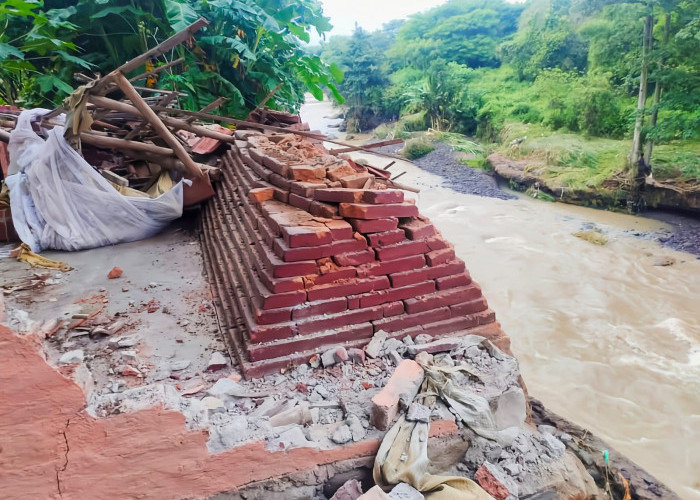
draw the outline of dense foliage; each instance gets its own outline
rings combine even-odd
[[[419,117],[425,127],[471,134],[496,141],[505,136],[504,127],[513,122],[533,124],[547,129],[569,131],[592,137],[630,138],[634,124],[642,61],[642,36],[645,16],[653,15],[653,46],[647,60],[649,71],[647,114],[651,112],[655,87],[659,85],[658,121],[653,125],[647,119],[643,134],[659,143],[700,138],[700,0],[528,0],[522,4],[481,0],[449,0],[447,4],[390,24],[372,34],[362,32],[363,54],[371,54],[372,85],[355,85],[355,72],[349,71],[341,88],[351,103],[356,91],[363,95],[362,106],[372,108],[372,116],[399,117],[398,133],[408,131]],[[331,38],[320,50],[326,60],[338,62],[347,71],[356,64],[355,51],[349,48],[358,35]],[[665,18],[670,17],[666,36]]]
[[[317,0],[4,0],[0,5],[0,102],[29,106],[54,106],[76,87],[72,74],[83,71],[89,75],[107,72],[157,44],[203,15],[211,24],[195,36],[195,40],[163,58],[170,61],[184,56],[185,61],[179,72],[167,71],[153,84],[160,88],[186,90],[190,96],[181,103],[189,109],[199,109],[220,96],[231,98],[221,111],[240,116],[255,106],[271,91],[282,84],[268,105],[293,110],[298,108],[306,90],[321,98],[325,87],[340,100],[335,84],[343,78],[338,66],[325,64],[319,57],[308,55],[301,42],[309,42],[311,29],[321,36],[331,28]]]

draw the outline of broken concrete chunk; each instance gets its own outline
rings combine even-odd
[[[526,402],[524,393],[522,389],[518,387],[511,387],[499,396],[496,403],[496,408],[494,412],[494,418],[497,430],[503,430],[510,427],[519,427],[525,421],[526,415]]]
[[[305,401],[294,407],[271,416],[269,422],[272,427],[279,427],[293,424],[304,425],[312,423],[313,419],[308,402]]]
[[[268,394],[263,392],[250,391],[230,378],[225,377],[218,380],[212,387],[207,390],[207,394],[214,397],[221,398],[225,398],[226,396],[241,397],[263,397]]]
[[[431,409],[417,402],[412,402],[409,406],[406,415],[406,420],[426,423],[430,422]]]
[[[185,369],[190,366],[191,362],[188,360],[177,360],[170,363],[170,370],[173,371],[180,371]]]
[[[351,348],[347,350],[350,361],[356,364],[364,364],[365,360],[365,352],[361,349],[355,348]]]
[[[121,348],[132,347],[136,345],[139,341],[139,337],[136,335],[129,336],[123,336],[114,338],[109,340],[109,345],[113,347]]]
[[[551,434],[543,434],[543,440],[545,445],[552,451],[552,455],[556,458],[560,457],[564,453],[566,446],[561,441]]]
[[[398,366],[403,359],[401,355],[396,351],[391,351],[389,354],[389,358],[394,365]]]
[[[125,365],[120,368],[119,372],[124,376],[128,376],[141,377],[143,376],[142,372],[136,368],[130,365]]]
[[[331,439],[334,442],[338,444],[345,444],[353,439],[352,433],[348,425],[343,424],[332,434]]]
[[[72,350],[65,353],[60,357],[59,362],[61,364],[81,363],[84,359],[84,353],[82,349],[75,349],[77,350]]]
[[[218,352],[214,352],[211,356],[210,360],[207,366],[206,371],[216,371],[227,367],[227,363],[226,359],[222,353]]]
[[[203,404],[205,409],[212,413],[221,413],[226,412],[226,408],[223,402],[219,398],[208,396],[201,399],[202,404]]]
[[[338,361],[336,357],[336,351],[337,347],[334,347],[324,352],[321,356],[321,362],[325,368],[335,365]]]
[[[374,485],[376,486],[373,487],[360,497],[359,496],[358,500],[385,500],[389,499],[388,495],[378,486]]]
[[[433,339],[433,337],[427,334],[418,334],[414,339],[415,344],[425,344],[431,342]]]
[[[365,347],[365,352],[369,357],[374,358],[379,357],[383,349],[385,343],[388,337],[388,333],[382,330],[380,330],[374,334],[373,338]]]
[[[300,447],[313,447],[316,445],[307,439],[301,427],[297,426],[293,426],[277,434],[272,436],[267,439],[267,449],[271,451],[282,451]]]
[[[424,378],[424,370],[419,364],[412,360],[403,360],[397,367],[384,388],[377,394],[372,399],[373,406],[371,412],[371,417],[373,425],[380,430],[386,430],[396,417],[402,403],[408,405],[412,402],[419,390]]]
[[[361,441],[364,438],[366,431],[359,418],[355,414],[351,414],[346,418],[346,423],[350,430],[352,435],[352,440],[355,442]]]
[[[122,350],[121,353],[122,358],[125,362],[132,363],[136,363],[138,358],[137,359],[137,354],[135,350]]]
[[[412,486],[407,483],[400,483],[394,487],[388,495],[389,498],[393,500],[425,500],[424,495]]]
[[[417,345],[409,346],[408,351],[410,355],[414,356],[421,352],[427,352],[432,354],[442,352],[447,352],[457,348],[461,345],[461,340],[458,338],[443,338],[431,342],[423,343],[418,343]]]

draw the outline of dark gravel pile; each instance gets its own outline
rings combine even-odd
[[[651,236],[665,246],[681,251],[690,253],[700,257],[700,219],[676,213],[657,211],[650,211],[642,215],[665,222],[673,227],[672,233],[660,233],[654,234]]]
[[[471,168],[461,163],[456,159],[456,155],[449,145],[442,143],[437,143],[434,151],[414,161],[414,163],[427,172],[441,176],[444,180],[444,185],[461,193],[503,199],[515,199],[516,197],[500,189],[495,178],[484,171]]]

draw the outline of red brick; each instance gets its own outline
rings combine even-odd
[[[313,201],[309,207],[309,212],[315,216],[328,218],[332,218],[338,215],[338,208],[334,205],[317,201]]]
[[[450,311],[448,307],[444,307],[415,314],[406,314],[374,321],[373,322],[375,331],[383,330],[390,333],[404,330],[411,327],[423,325],[433,322],[439,321],[450,318]]]
[[[301,277],[279,279],[271,278],[269,274],[263,269],[259,274],[259,276],[261,281],[270,292],[277,293],[281,293],[304,289],[304,279]]]
[[[417,240],[428,238],[434,236],[436,232],[435,228],[427,219],[423,220],[419,218],[414,218],[407,222],[400,225],[401,228],[404,229],[408,239]]]
[[[375,261],[375,255],[373,249],[367,249],[357,252],[338,254],[333,256],[334,261],[340,266],[359,266],[359,265]]]
[[[347,299],[344,297],[338,297],[333,299],[313,302],[307,302],[301,305],[292,308],[291,315],[291,319],[295,320],[307,318],[318,315],[339,313],[347,309]]]
[[[260,297],[260,302],[258,306],[263,309],[271,309],[294,306],[302,304],[306,301],[306,294],[305,289],[281,293],[271,293]],[[259,286],[264,286],[261,282],[257,282]]]
[[[374,176],[368,173],[357,173],[340,178],[340,181],[343,187],[348,188],[352,188],[356,189],[361,188]]]
[[[397,301],[389,303],[383,305],[383,309],[384,317],[390,317],[399,315],[404,313],[404,305],[402,301]]]
[[[21,241],[15,230],[10,208],[4,208],[0,210],[0,242],[10,242]]]
[[[395,229],[395,230],[378,233],[369,234],[367,238],[369,242],[370,246],[375,247],[395,244],[405,240],[406,238],[404,231],[401,229]]]
[[[455,259],[455,254],[453,248],[446,248],[444,249],[431,251],[426,254],[426,260],[428,265],[432,267],[437,265],[446,263],[451,261]]]
[[[276,188],[274,192],[274,199],[283,203],[288,203],[289,197],[289,192],[279,188]]]
[[[424,370],[419,364],[412,360],[404,359],[397,367],[384,388],[372,398],[371,422],[378,430],[386,430],[395,419],[398,413],[401,400],[408,402],[413,401],[419,390],[424,378]]]
[[[307,182],[311,180],[318,180],[325,179],[326,175],[326,167],[317,167],[306,165],[294,165],[289,167],[288,168],[288,176],[295,181]]]
[[[363,189],[347,189],[343,188],[339,189],[332,189],[324,188],[322,189],[318,189],[313,192],[313,198],[318,201],[338,203],[343,202],[347,202],[351,203],[356,202],[362,202]]]
[[[310,288],[314,286],[329,284],[341,280],[351,279],[356,277],[357,273],[354,267],[349,267],[345,268],[337,268],[332,271],[325,272],[319,275],[309,276],[305,276],[305,288]]]
[[[495,312],[489,309],[476,314],[476,316],[478,319],[479,325],[484,325],[495,322]]]
[[[469,285],[471,282],[471,278],[468,272],[465,271],[464,273],[448,276],[436,279],[437,289],[440,290],[444,290],[457,287]]]
[[[278,159],[271,156],[264,154],[266,155],[261,155],[262,164],[273,172],[279,175],[286,177],[288,168],[286,164]]]
[[[296,334],[296,329],[294,323],[282,323],[284,324],[268,325],[260,325],[250,328],[250,340],[255,343],[270,342],[291,337]]]
[[[403,191],[391,189],[385,190],[365,190],[362,198],[362,202],[370,204],[395,204],[404,202],[404,195]]]
[[[286,338],[277,342],[263,345],[249,345],[247,348],[249,357],[251,361],[256,361],[284,356],[297,352],[314,349],[324,346],[331,346],[339,343],[356,340],[369,339],[373,334],[373,329],[371,323],[365,323],[361,324],[349,326],[327,333],[315,334],[305,337]]]
[[[383,311],[381,307],[375,307],[344,311],[337,314],[308,318],[302,321],[297,321],[297,329],[300,335],[306,335],[327,330],[334,330],[349,326],[367,322],[378,319],[383,318]]]
[[[367,249],[367,243],[365,239],[359,233],[355,233],[360,237],[354,237],[350,239],[342,241],[333,241],[331,245],[333,254],[347,253],[354,252],[359,252]]]
[[[257,325],[268,325],[277,324],[291,321],[291,308],[270,309],[266,310],[262,309],[254,308],[253,314]]]
[[[318,268],[314,260],[297,262],[284,262],[265,247],[263,243],[258,242],[257,245],[259,254],[262,259],[263,263],[272,274],[272,278],[284,278],[311,275],[317,274]]]
[[[353,175],[357,173],[355,169],[346,162],[342,162],[344,163],[329,166],[327,170],[327,176],[330,180],[335,181],[340,181],[342,177],[346,176]]]
[[[449,243],[441,237],[437,236],[439,237],[427,238],[426,242],[431,251],[439,250],[444,249],[449,247]]]
[[[273,230],[272,226],[269,224],[265,218],[259,217],[261,218],[256,219],[257,225],[258,230],[263,238],[268,247],[272,247],[276,238],[281,234],[277,231]]]
[[[478,318],[475,316],[458,316],[428,324],[423,324],[423,329],[425,333],[434,336],[447,335],[473,328],[478,326]]]
[[[378,260],[382,261],[395,260],[404,257],[415,255],[423,254],[429,250],[424,241],[405,241],[398,244],[375,248],[375,250]]]
[[[398,204],[391,204],[377,205],[349,203],[339,203],[339,214],[344,217],[368,220],[380,219],[392,217],[410,217],[418,215],[418,210],[416,206],[406,202]]]
[[[433,267],[427,267],[411,271],[399,272],[389,275],[393,286],[404,286],[410,284],[460,273],[465,271],[464,261],[456,260],[451,262]]]
[[[368,276],[390,275],[394,273],[399,273],[423,268],[425,265],[425,259],[424,255],[413,255],[411,256],[394,260],[372,263],[358,267],[357,271],[359,276],[363,277]]]
[[[295,207],[299,208],[303,210],[308,211],[309,207],[311,203],[311,200],[305,197],[293,193],[289,193],[289,204]]]
[[[389,231],[396,229],[398,225],[398,218],[392,218],[376,219],[371,220],[355,219],[349,218],[348,221],[356,231],[364,234],[369,233],[373,233]]]
[[[268,200],[272,199],[274,196],[274,188],[256,188],[250,190],[248,194],[249,198],[252,203],[261,203]]]
[[[343,220],[328,220],[324,221],[325,225],[330,229],[332,237],[334,241],[351,239],[353,236],[353,229],[351,225],[347,222]]]
[[[308,300],[312,301],[321,300],[358,294],[368,292],[374,290],[384,289],[389,287],[389,280],[384,276],[361,279],[352,279],[345,282],[339,282],[326,285],[321,285],[307,289]]]
[[[481,290],[476,283],[468,286],[441,291],[431,294],[405,300],[406,313],[412,314],[451,305],[469,301],[481,297]]]
[[[488,307],[486,299],[482,297],[469,301],[457,304],[451,305],[450,307],[453,317],[460,316],[466,316],[485,311]]]
[[[297,181],[290,184],[290,191],[296,195],[308,198],[312,198],[315,190],[321,188],[326,188],[324,182],[319,180],[315,182],[301,182]]]
[[[281,175],[276,173],[272,173],[267,180],[271,183],[289,193],[291,186],[291,181]]]
[[[358,309],[360,306],[360,296],[358,295],[350,295],[352,296],[348,296],[347,301],[348,299],[348,309]]]
[[[327,227],[323,226],[319,227],[309,226],[286,226],[281,228],[282,237],[287,245],[291,248],[308,247],[329,244],[332,242],[331,232]]]
[[[304,247],[292,248],[288,247],[286,243],[278,238],[274,241],[273,249],[276,255],[281,258],[284,262],[295,262],[323,258],[333,254],[331,244],[322,245],[313,247]]]
[[[427,281],[425,282],[398,288],[393,288],[375,291],[360,295],[360,307],[363,308],[395,301],[407,299],[423,294],[429,294],[435,291],[435,285],[434,281]]]

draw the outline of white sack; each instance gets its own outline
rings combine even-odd
[[[29,245],[35,253],[45,249],[76,250],[98,247],[147,238],[157,233],[170,221],[182,216],[183,196],[182,181],[178,182],[171,190],[157,198],[131,197],[122,195],[75,151],[70,146],[64,138],[64,127],[57,127],[47,132],[49,138],[45,141],[32,130],[31,122],[49,112],[45,108],[23,111],[11,135],[9,144],[10,164],[6,182],[9,188],[13,222],[20,239]]]

